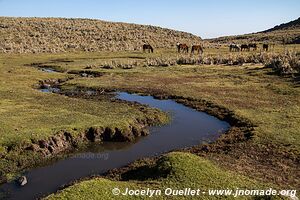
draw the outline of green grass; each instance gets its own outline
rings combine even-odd
[[[111,189],[116,186],[121,188],[130,187],[135,188],[158,187],[198,187],[203,189],[214,188],[238,187],[253,188],[266,186],[260,182],[282,185],[298,189],[299,181],[293,169],[297,167],[291,157],[298,157],[300,149],[299,121],[300,115],[300,88],[292,82],[292,78],[282,77],[273,74],[271,69],[263,68],[261,64],[237,66],[191,65],[164,67],[150,67],[136,66],[131,69],[116,68],[112,69],[104,69],[98,66],[117,60],[122,63],[133,62],[150,58],[178,56],[174,50],[157,50],[154,54],[144,54],[140,52],[96,53],[80,53],[25,55],[0,55],[0,149],[4,155],[8,147],[12,145],[19,145],[33,138],[44,138],[52,135],[61,129],[73,130],[75,127],[79,131],[91,126],[98,126],[125,127],[136,118],[159,117],[161,121],[166,121],[165,115],[159,114],[150,108],[148,115],[129,105],[102,100],[101,103],[80,99],[70,98],[55,94],[45,94],[38,91],[33,88],[38,81],[50,78],[61,78],[72,75],[57,73],[44,73],[32,67],[26,67],[22,65],[36,62],[49,63],[53,64],[53,59],[68,59],[74,62],[55,62],[54,64],[65,70],[82,70],[88,66],[92,66],[91,71],[106,72],[103,76],[95,78],[76,77],[63,85],[64,90],[79,87],[126,90],[147,93],[157,93],[174,95],[208,101],[231,110],[240,117],[250,120],[255,126],[253,132],[255,137],[247,143],[236,144],[229,153],[218,153],[208,154],[206,158],[200,157],[187,153],[173,153],[165,155],[156,166],[159,174],[163,174],[159,169],[170,169],[166,177],[150,177],[144,182],[134,177],[129,181],[115,181],[98,178],[76,184],[49,198],[73,199],[84,197],[112,199]],[[1,160],[0,167],[7,175],[12,176],[5,170],[10,167],[14,172],[19,170],[15,163],[11,163]],[[223,47],[219,49],[207,49],[206,55],[219,54],[229,55],[227,48]],[[5,157],[16,157],[15,161],[28,159],[16,153]],[[276,51],[284,52],[284,48],[279,46]],[[289,48],[298,50],[299,46],[289,46]],[[267,154],[263,154],[264,148],[259,147],[267,147]]]

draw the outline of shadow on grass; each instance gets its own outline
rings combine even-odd
[[[152,180],[162,178],[167,178],[167,177],[171,172],[171,168],[170,168],[165,165],[164,164],[164,158],[159,158],[154,164],[148,165],[145,163],[140,166],[138,166],[125,172],[121,174],[121,180],[125,181],[132,180],[143,181],[148,180]]]

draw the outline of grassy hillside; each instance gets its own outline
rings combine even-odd
[[[300,44],[300,18],[296,19],[298,20],[291,21],[291,22],[279,25],[265,31],[260,32],[241,35],[232,36],[228,36],[211,39],[207,40],[211,42],[224,43],[229,43],[233,42],[238,43],[257,42],[262,43],[267,43],[288,44]]]
[[[290,22],[281,24],[274,27],[265,31],[262,32],[268,32],[280,30],[288,30],[299,29],[300,27],[300,16],[298,19],[291,21]]]
[[[161,47],[165,48],[174,46],[178,42],[191,44],[200,42],[201,38],[188,33],[153,26],[147,25],[142,25],[123,23],[115,23],[98,20],[84,19],[45,18],[22,18],[0,17],[0,52],[28,53],[49,52],[84,51],[115,51],[140,49],[144,43],[148,43],[156,48]]]

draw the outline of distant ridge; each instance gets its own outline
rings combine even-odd
[[[215,43],[246,43],[250,42],[267,43],[291,44],[300,44],[300,18],[297,19],[290,22],[279,25],[276,26],[267,30],[255,33],[240,35],[232,36],[228,36],[211,39],[205,40],[207,41]]]
[[[281,24],[274,27],[270,29],[263,31],[261,31],[265,33],[279,30],[287,30],[300,29],[300,16],[298,19],[291,21],[290,22]]]
[[[26,18],[0,17],[0,52],[11,53],[29,53],[52,52],[85,51],[93,52],[98,51],[111,51],[134,50],[140,49],[144,43],[148,43],[156,48],[170,48],[175,46],[177,42],[192,44],[196,44],[201,42],[201,38],[192,34],[188,33],[155,26],[103,21],[102,20],[86,19],[60,18]]]

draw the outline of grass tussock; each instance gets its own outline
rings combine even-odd
[[[300,54],[295,51],[287,51],[284,53],[267,53],[263,52],[242,54],[243,53],[235,54],[229,54],[221,55],[223,54],[213,55],[172,55],[163,57],[161,56],[147,58],[141,61],[136,61],[124,60],[107,62],[99,67],[101,68],[108,69],[120,68],[123,69],[131,69],[139,66],[148,67],[167,67],[179,65],[226,65],[230,66],[250,64],[262,64],[266,67],[271,68],[277,73],[282,75],[291,74],[296,74],[300,72]]]

